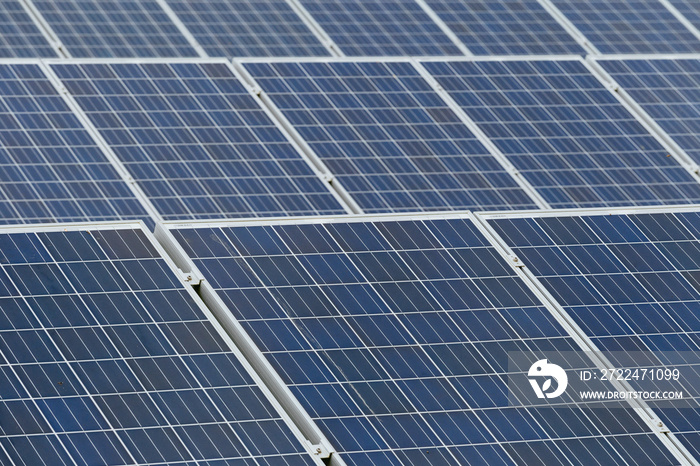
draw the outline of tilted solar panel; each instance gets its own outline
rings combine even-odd
[[[174,465],[213,464],[317,465],[249,373],[232,346],[192,290],[188,290],[143,231],[123,226],[41,229],[34,232],[3,230],[0,236],[0,352],[3,361],[0,367],[0,463],[5,464],[89,465],[106,464]]]
[[[330,52],[319,40],[287,2],[278,0],[235,0],[231,1],[211,0],[166,0],[169,5],[208,54],[213,57],[243,57],[252,56],[263,57],[286,56],[329,56]]]
[[[269,97],[366,213],[459,209],[486,210],[492,209],[537,208],[535,203],[479,141],[409,62],[376,62],[315,61],[311,62],[257,62],[243,63],[245,68]]]
[[[658,0],[550,0],[601,53],[681,53],[700,52],[700,39],[692,33]]]
[[[346,56],[425,56],[464,55],[460,49],[440,28],[416,2],[403,0],[300,0],[300,2],[337,45]]]
[[[345,211],[326,184],[303,158],[253,96],[241,83],[224,61],[183,61],[172,63],[163,62],[141,63],[72,63],[54,62],[51,66],[110,147],[123,163],[164,219],[228,218],[232,217],[344,213]]]
[[[611,362],[618,367],[633,368],[678,368],[679,381],[672,385],[683,393],[683,401],[676,404],[653,399],[648,402],[666,425],[696,457],[700,458],[700,398],[698,380],[700,373],[700,346],[697,336],[700,329],[700,286],[697,278],[700,273],[700,213],[685,211],[658,213],[617,214],[610,212],[600,214],[564,213],[541,217],[535,213],[528,218],[505,218],[488,220],[491,225],[587,335],[603,351],[632,353],[648,351],[648,357]],[[630,384],[637,389],[648,381],[630,378]]]
[[[1,0],[0,5],[0,57],[11,58],[53,58],[58,56],[57,52],[49,43],[47,39],[39,29],[20,1],[12,0]]]
[[[585,54],[585,51],[550,13],[544,9],[538,1],[528,0],[512,0],[495,2],[486,0],[426,0],[426,2],[450,28],[474,55],[509,55],[570,54]]]
[[[563,402],[556,407],[509,406],[506,383],[509,351],[558,352],[578,350],[574,342],[467,217],[441,218],[418,220],[367,218],[329,221],[185,225],[169,224],[170,231],[196,266],[221,299],[275,369],[338,450],[346,463],[353,465],[439,465],[559,464],[562,457],[570,464],[670,464],[674,461],[633,412],[616,403],[593,410]]]
[[[692,0],[668,0],[670,4],[674,7],[692,24],[697,28],[700,28],[700,4]]]
[[[137,219],[147,220],[149,216],[144,207],[47,77],[38,64],[0,64],[0,224]]]
[[[627,57],[627,59],[601,59],[597,61],[614,79],[696,163],[700,163],[700,112],[698,108],[700,97],[698,90],[700,83],[700,59],[696,57],[685,59],[681,58],[653,59]]]
[[[64,45],[72,57],[96,58],[129,57],[196,57],[197,53],[174,23],[154,0],[123,1],[119,0],[32,0],[37,9]]]
[[[553,207],[589,207],[693,203],[700,201],[700,184],[649,131],[587,67],[581,59],[543,60],[525,61],[496,61],[484,60],[423,62],[425,66],[445,89],[521,173]]]

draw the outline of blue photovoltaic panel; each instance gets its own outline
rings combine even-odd
[[[675,141],[678,145],[698,163],[700,163],[700,97],[698,90],[700,83],[700,59],[664,59],[658,60],[630,59],[628,60],[602,60],[598,62],[619,84]]]
[[[235,76],[227,64],[219,62],[172,63],[52,64],[53,69],[142,189],[165,219],[229,218],[234,217],[315,214],[336,214],[345,212],[328,187],[315,173]]]
[[[148,215],[143,206],[126,184],[38,65],[34,64],[0,65],[0,224],[137,219],[147,219]]]
[[[9,0],[0,0],[0,57],[13,58],[52,58],[57,57],[57,53],[50,45],[35,23],[22,5],[21,1]]]
[[[166,0],[170,6],[208,54],[209,56],[240,57],[309,56],[329,56],[330,52],[319,40],[286,1],[262,0],[235,0],[231,1],[213,0]]]
[[[330,62],[312,63],[248,63],[244,65],[262,88],[366,213],[460,209],[485,210],[492,209],[537,208],[531,199],[460,120],[410,63],[404,62]]]
[[[509,405],[506,384],[509,351],[575,351],[577,346],[468,219],[449,220],[350,222],[303,224],[171,228],[173,234],[279,374],[349,465],[493,465],[558,464],[562,456],[571,464],[674,464],[656,439],[629,410],[617,404],[590,410],[563,402],[556,408]]]
[[[404,0],[302,0],[300,1],[316,21],[347,56],[423,56],[464,55],[461,51],[416,2]]]
[[[585,51],[543,7],[537,0],[509,0],[496,2],[489,0],[425,0],[429,5],[469,49],[474,55],[570,54],[585,54]]]
[[[694,203],[700,201],[700,185],[590,71],[580,60],[536,61],[479,61],[425,62],[425,66],[438,81],[552,207],[591,207]]]
[[[550,0],[601,53],[681,53],[700,52],[700,40],[694,35],[658,0]]]
[[[315,464],[194,300],[141,230],[122,229],[114,230],[66,231],[0,234],[0,400],[0,463],[5,464],[85,465],[230,464],[309,465]]]
[[[700,4],[693,0],[669,0],[669,4],[670,3],[688,20],[697,28],[700,28]]]
[[[648,401],[671,430],[696,457],[700,457],[700,395],[698,391],[700,375],[699,341],[700,319],[700,215],[696,213],[581,216],[576,215],[541,218],[497,219],[489,221],[523,263],[531,270],[588,336],[602,351],[655,352],[640,366],[678,368],[685,402],[680,406]],[[630,378],[630,382],[636,390],[642,382]]]
[[[100,58],[121,57],[196,57],[197,53],[156,1],[150,0],[131,1],[113,0],[33,0],[34,4],[59,38],[72,57]]]

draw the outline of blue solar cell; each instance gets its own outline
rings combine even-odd
[[[15,58],[54,58],[58,56],[56,50],[51,46],[21,2],[14,0],[1,0],[0,5],[0,57]]]
[[[536,208],[532,200],[470,131],[410,63],[402,62],[337,62],[245,63],[245,67],[300,134],[365,212],[395,212],[423,210],[470,209],[474,210]]]
[[[536,351],[575,351],[575,343],[493,249],[471,221],[457,218],[415,221],[362,221],[240,226],[226,225],[199,227],[173,225],[170,230],[282,378],[348,464],[522,464],[555,462],[562,449],[573,453],[566,459],[578,465],[593,459],[608,464],[673,461],[633,413],[617,404],[598,410],[563,404],[554,409],[509,405],[506,385],[508,352],[526,348]],[[232,280],[224,277],[234,261],[251,274]],[[324,262],[342,279],[337,282],[320,273]],[[643,447],[649,458],[636,457]]]
[[[103,137],[165,219],[226,218],[246,216],[265,216],[311,214],[336,214],[345,212],[328,187],[301,156],[256,100],[237,79],[227,64],[220,62],[180,62],[176,63],[52,64],[54,70]]]
[[[700,113],[696,109],[700,102],[697,87],[700,83],[700,59],[662,59],[658,60],[636,59],[628,60],[602,60],[598,62],[620,85],[675,141],[695,162],[700,163]]]
[[[700,186],[692,175],[676,161],[658,141],[579,60],[505,61],[476,61],[424,62],[425,66],[438,81],[552,207],[588,207],[696,203],[700,198]]]
[[[700,429],[699,393],[697,381],[700,376],[700,360],[691,356],[700,349],[696,334],[700,329],[700,283],[696,279],[700,265],[700,214],[694,213],[641,214],[635,215],[564,215],[545,218],[493,219],[490,223],[525,264],[538,278],[574,320],[602,351],[653,352],[647,359],[621,358],[610,352],[612,363],[625,368],[668,368],[680,363],[680,381],[665,386],[665,390],[681,390],[684,394],[684,404],[649,400],[649,404],[671,430],[696,457],[700,456],[697,440]],[[628,380],[635,390],[649,390],[651,382],[632,378]]]
[[[0,224],[141,219],[151,222],[143,206],[120,176],[37,64],[17,64],[13,65],[0,65],[0,186]]]
[[[245,0],[226,1],[216,0],[166,0],[169,5],[208,54],[210,56],[240,57],[309,56],[329,56],[330,52],[313,33],[287,2],[272,0],[255,1]]]
[[[602,1],[598,0],[550,0],[601,53],[691,53],[700,51],[700,40],[693,34],[658,0],[641,1],[625,0]]]
[[[700,6],[695,2],[691,0],[669,0],[673,7],[674,7],[688,20],[697,28],[700,27]]]
[[[300,2],[344,53],[349,56],[399,56],[403,55],[420,56],[463,55],[461,51],[417,3],[403,0],[300,0]]]
[[[513,0],[497,2],[482,0],[425,0],[429,5],[469,49],[475,55],[571,54],[585,54],[584,50],[542,6],[539,2],[530,0]]]
[[[34,0],[33,3],[58,37],[72,57],[102,58],[119,57],[196,57],[197,53],[156,1],[149,0],[129,1],[95,0]]]
[[[0,333],[0,397],[0,443],[4,448],[0,460],[7,464],[152,464],[163,462],[217,462],[253,461],[268,464],[315,464],[200,308],[141,230],[56,231],[0,234],[0,273],[14,278],[7,286],[22,293],[22,298],[0,297],[0,314],[7,323]],[[84,280],[71,276],[71,268],[80,265],[89,271],[95,288],[86,292]],[[36,253],[30,262],[12,252],[15,244],[31,244]],[[151,281],[133,287],[127,274],[141,268]],[[171,310],[160,309],[164,296]],[[245,404],[232,410],[234,399]],[[65,283],[56,289],[56,280]]]

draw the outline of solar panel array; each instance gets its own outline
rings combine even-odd
[[[700,79],[700,62],[697,58],[677,59],[635,59],[629,56],[629,59],[602,60],[598,62],[613,78],[653,119],[696,163],[700,163],[700,124],[700,113],[696,110],[700,100],[697,90]]]
[[[669,3],[682,14],[682,16],[686,19],[696,28],[700,28],[700,5],[699,5],[691,0],[669,0]]]
[[[643,1],[623,0],[604,1],[594,0],[549,0],[562,12],[595,47],[601,53],[685,53],[700,52],[700,39],[687,28],[658,0]]]
[[[21,2],[16,0],[1,0],[0,5],[0,56],[4,58],[25,58],[36,57],[51,58],[59,56],[56,51],[31,17]]]
[[[585,54],[584,50],[554,17],[538,1],[512,0],[495,2],[486,0],[425,0],[429,5],[468,48],[475,55],[492,55]]]
[[[196,57],[197,53],[184,36],[155,0],[106,1],[102,0],[87,1],[83,0],[35,0],[34,4],[66,48],[73,57],[91,57],[100,58],[123,57]]]
[[[312,417],[331,440],[347,464],[490,464],[550,464],[562,453],[574,464],[587,464],[594,459],[602,464],[671,464],[673,460],[633,412],[614,403],[606,409],[587,409],[563,403],[552,409],[508,405],[506,382],[509,351],[575,351],[580,349],[468,219],[401,221],[384,220],[280,225],[173,227],[173,235]]]
[[[143,205],[117,171],[38,65],[34,64],[0,65],[0,217],[3,224],[78,221],[148,220],[149,215]]]
[[[244,63],[246,69],[305,141],[351,194],[363,210],[368,213],[431,210],[537,208],[533,201],[409,62],[313,62]]]
[[[0,293],[1,412],[0,461],[4,464],[188,464],[219,461],[289,465],[315,464],[261,390],[209,318],[191,290],[187,290],[141,229],[82,229],[0,233],[2,287]]]
[[[241,57],[252,56],[329,56],[330,52],[287,2],[267,0],[261,1],[238,0],[234,1],[204,0],[189,1],[179,0],[168,0],[168,4],[178,16],[209,56]]]
[[[623,205],[640,205],[694,203],[700,199],[697,181],[639,121],[579,59],[570,60],[425,62],[425,66],[445,89],[552,207],[611,207]]]
[[[700,464],[700,378],[697,335],[700,318],[700,113],[700,55],[678,55],[700,52],[700,7],[691,1],[442,0],[131,0],[0,1],[0,115],[0,316],[0,464],[348,465]],[[574,398],[574,387],[555,400],[514,400],[514,380],[526,381],[529,372],[508,365],[513,352],[552,358],[570,374],[602,367],[593,349],[656,352],[632,363],[610,356],[619,366],[680,368],[684,403],[624,400],[589,403]],[[620,386],[641,390],[645,385],[633,380]],[[586,387],[610,389],[597,379]],[[155,244],[153,229],[168,253]]]
[[[659,403],[655,408],[663,421],[697,459],[700,455],[700,394],[697,390],[700,373],[700,361],[691,355],[700,349],[696,336],[700,328],[700,290],[697,278],[700,267],[700,213],[680,213],[613,215],[566,214],[548,217],[494,219],[489,222],[520,259],[536,276],[557,301],[601,350],[630,352],[641,351],[655,353],[636,367],[661,367],[678,365],[682,374],[680,384],[688,404],[682,407],[668,406]]]
[[[124,164],[164,219],[227,218],[245,216],[320,214],[337,214],[345,211],[328,187],[302,157],[256,100],[234,75],[229,65],[221,62],[161,63],[62,64],[58,62],[50,65],[109,146]]]
[[[11,57],[56,57],[58,44],[62,42],[60,53],[75,57],[188,57],[207,54],[212,57],[326,56],[333,54],[352,56],[427,56],[463,55],[586,54],[588,49],[602,53],[700,53],[700,10],[695,3],[682,0],[616,1],[520,0],[489,2],[481,0],[403,0],[390,2],[374,0],[266,0],[255,2],[248,0],[223,1],[213,0],[133,0],[128,2],[23,0],[0,2],[0,14],[3,26],[0,30],[0,51]]]
[[[344,54],[349,56],[452,55],[463,55],[461,50],[421,7],[417,2],[400,0],[300,0],[300,2],[337,45]]]

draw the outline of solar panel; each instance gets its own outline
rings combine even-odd
[[[597,61],[616,81],[660,126],[696,163],[700,163],[700,113],[697,109],[700,99],[697,88],[700,83],[700,62],[697,58],[687,59],[678,58],[670,59],[652,59],[627,57],[629,59],[619,59],[603,60]]]
[[[700,39],[693,34],[660,2],[656,0],[641,1],[629,0],[550,0],[601,53],[684,53],[700,51]]]
[[[610,91],[594,76],[580,59],[567,60],[493,61],[486,60],[425,62],[424,65],[445,89],[552,207],[590,207],[694,203],[700,199],[700,184]]]
[[[697,28],[700,27],[700,6],[697,2],[686,0],[668,0],[669,3],[674,7],[688,20]]]
[[[337,45],[346,56],[422,56],[463,55],[459,48],[440,28],[418,4],[412,1],[394,0],[300,0],[300,2]]]
[[[58,56],[56,51],[49,43],[20,1],[8,0],[1,0],[0,5],[0,57],[11,58],[53,58]]]
[[[154,0],[124,1],[100,0],[32,0],[35,6],[73,57],[98,58],[123,57],[196,57],[197,53],[174,23]]]
[[[310,465],[315,463],[241,362],[238,354],[191,289],[187,290],[142,230],[123,227],[40,229],[34,232],[4,230],[0,235],[1,270],[0,307],[1,398],[0,461],[4,464],[249,464]]]
[[[585,50],[569,34],[542,6],[539,2],[530,0],[512,0],[496,2],[484,0],[425,0],[429,5],[469,49],[475,55],[570,54],[585,54]]]
[[[147,220],[148,213],[46,76],[38,64],[0,64],[0,224],[137,219]]]
[[[623,409],[616,403],[600,409],[587,409],[566,403],[542,408],[508,405],[506,382],[509,351],[575,351],[578,347],[467,217],[425,217],[421,220],[401,220],[375,217],[304,222],[168,225],[172,234],[211,286],[340,453],[340,457],[349,465],[500,464],[557,464],[562,457],[576,465],[596,460],[601,464],[670,464],[674,461],[629,409]]]
[[[272,56],[330,56],[329,52],[286,1],[263,0],[259,1],[243,0],[226,1],[216,0],[167,0],[169,5],[210,56],[238,57],[251,56],[265,57]]]
[[[395,212],[420,210],[537,208],[533,201],[470,131],[409,62],[314,62],[243,63],[245,68],[278,107],[299,133],[366,213]]]
[[[619,214],[608,212],[602,214],[564,213],[546,217],[514,218],[493,219],[488,221],[572,318],[602,351],[647,352],[652,355],[634,364],[634,358],[627,359],[625,367],[677,367],[681,376],[675,387],[683,390],[685,402],[682,406],[652,401],[648,402],[670,429],[696,457],[700,457],[700,395],[697,382],[700,372],[700,361],[697,357],[698,345],[700,294],[697,278],[700,265],[700,214],[694,212]],[[645,382],[631,378],[629,383],[638,388]]]
[[[136,63],[75,63],[55,62],[51,66],[116,155],[121,160],[164,219],[229,218],[233,217],[313,214],[336,214],[346,212],[327,186],[301,156],[252,95],[240,82],[225,61],[200,61]]]

